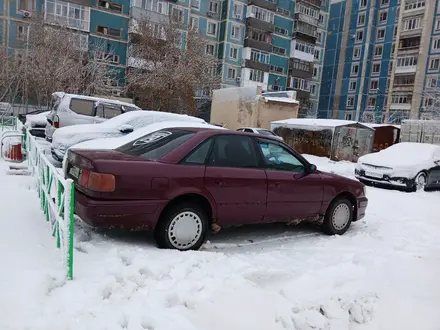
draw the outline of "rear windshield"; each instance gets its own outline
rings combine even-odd
[[[195,135],[197,133],[183,130],[160,130],[144,136],[116,149],[118,151],[127,154],[144,158],[150,160],[157,160],[163,157],[181,145]]]
[[[263,130],[257,129],[258,133],[263,135],[276,136],[276,134],[268,130]]]

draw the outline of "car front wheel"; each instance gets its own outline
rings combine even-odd
[[[158,247],[162,248],[173,249],[184,251],[189,250],[198,250],[205,241],[208,227],[208,220],[204,211],[197,205],[189,203],[175,205],[166,212],[158,224],[155,231],[155,237]]]
[[[353,205],[348,199],[344,198],[337,198],[329,207],[325,215],[324,221],[322,227],[323,231],[327,234],[332,235],[341,235],[345,233],[348,229],[353,219]]]
[[[426,173],[422,172],[421,172],[415,177],[414,182],[414,191],[424,190],[425,187],[427,183],[427,177]]]

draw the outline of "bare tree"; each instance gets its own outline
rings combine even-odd
[[[196,114],[196,91],[204,91],[205,96],[211,94],[212,89],[219,88],[220,84],[219,67],[219,60],[214,56],[208,55],[204,52],[209,41],[192,29],[182,31],[183,25],[181,21],[170,16],[167,20],[160,24],[151,24],[147,16],[139,18],[133,27],[134,34],[132,35],[130,51],[131,65],[126,77],[127,86],[130,91],[134,92],[141,106],[154,110]]]
[[[436,120],[440,120],[440,88],[436,88],[436,89],[429,90],[425,90],[423,93],[424,103],[425,106],[421,115],[422,118],[425,119]]]

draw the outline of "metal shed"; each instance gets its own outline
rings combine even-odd
[[[373,152],[377,152],[399,142],[400,136],[400,125],[384,124],[379,124],[361,123],[363,124],[376,130],[375,131],[373,146]]]
[[[361,156],[372,152],[374,136],[374,129],[363,124],[353,121],[330,119],[313,119],[306,118],[302,119],[289,119],[271,122],[271,130],[283,138],[292,147],[299,152],[323,157],[327,157],[333,160],[343,160],[355,162]]]

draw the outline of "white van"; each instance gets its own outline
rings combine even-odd
[[[123,113],[135,110],[142,110],[133,104],[115,100],[72,94],[67,94],[63,92],[56,92],[52,94],[52,101],[51,110],[47,117],[47,123],[45,131],[46,140],[51,141],[53,133],[57,128],[80,124],[88,124],[99,123]]]

